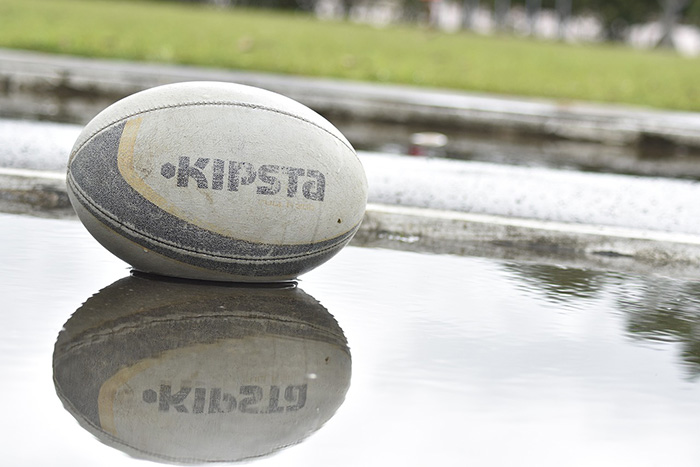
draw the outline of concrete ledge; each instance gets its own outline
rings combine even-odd
[[[684,235],[633,229],[565,223],[409,207],[369,204],[361,229],[352,242],[357,245],[434,253],[465,255],[619,271],[652,273],[677,277],[700,278],[700,235]]]
[[[369,203],[361,229],[353,240],[352,245],[432,253],[465,255],[629,272],[653,273],[675,277],[700,278],[700,235],[657,232],[640,229],[587,225],[440,210],[425,208],[386,205]],[[59,218],[76,218],[66,194],[65,179],[63,172],[0,168],[0,212]]]
[[[700,205],[696,200],[700,199],[700,182],[665,178],[593,173],[535,167],[508,166],[499,164],[405,157],[376,153],[359,152],[369,180],[371,202],[389,205],[411,206],[467,213],[558,222],[576,225],[601,225],[631,229],[700,235]]]
[[[180,81],[203,80],[231,81],[261,87],[284,94],[307,105],[327,117],[340,116],[356,120],[439,126],[444,129],[457,128],[492,132],[498,134],[518,134],[557,139],[587,141],[619,145],[638,145],[646,142],[700,150],[700,113],[668,112],[618,106],[609,106],[530,99],[507,99],[495,96],[404,86],[368,84],[352,82],[182,66],[89,59],[4,49],[0,49],[0,106],[11,116],[35,115],[83,124],[110,103],[129,94],[153,86]]]
[[[0,212],[4,212],[20,214],[29,214],[42,217],[63,218],[76,217],[68,198],[66,190],[65,177],[64,173],[46,171],[0,168]]]

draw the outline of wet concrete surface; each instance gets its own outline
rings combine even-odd
[[[700,151],[685,147],[680,147],[658,141],[639,145],[609,144],[553,138],[499,133],[466,128],[456,129],[445,128],[427,123],[410,125],[391,123],[357,121],[335,119],[334,123],[353,144],[359,150],[407,155],[423,155],[458,160],[484,162],[515,166],[540,167],[598,173],[607,173],[700,180]],[[411,142],[412,138],[426,132],[436,132],[446,137],[446,144],[440,148],[418,147]]]
[[[408,123],[357,119],[326,112],[325,116],[347,137],[356,149],[361,150],[411,155],[416,149],[411,140],[414,135],[426,132],[437,132],[447,137],[447,145],[428,154],[438,157],[514,165],[557,168],[583,171],[650,176],[660,176],[700,180],[700,149],[658,140],[637,144],[605,143],[538,135],[525,135],[494,128],[485,130],[468,125],[459,126],[439,125],[432,121]],[[0,97],[0,118],[80,124],[84,125],[92,117],[123,96],[119,95],[64,95],[47,90],[39,92],[12,93],[4,98]]]

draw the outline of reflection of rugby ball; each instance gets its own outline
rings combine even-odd
[[[351,379],[351,358],[345,337],[334,317],[317,301],[298,288],[278,289],[161,281],[128,276],[95,294],[67,321],[57,340],[53,356],[54,380],[57,393],[66,408],[86,430],[108,445],[139,458],[178,463],[229,462],[261,456],[300,442],[322,427],[335,413],[343,401]]]
[[[292,279],[326,261],[351,240],[363,217],[367,194],[365,173],[351,145],[333,125],[306,107],[281,95],[251,87],[228,83],[192,82],[158,87],[129,96],[104,110],[85,127],[74,145],[68,165],[68,192],[77,214],[91,234],[109,250],[141,271],[197,279],[244,281],[272,281]]]

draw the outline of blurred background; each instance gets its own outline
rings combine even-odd
[[[222,6],[240,6],[293,9],[313,12],[318,18],[331,19],[343,18],[378,25],[406,22],[423,24],[448,31],[467,30],[485,34],[503,33],[569,41],[614,41],[625,42],[636,47],[669,47],[691,56],[700,54],[700,32],[697,26],[700,19],[700,3],[693,0],[500,0],[465,0],[461,1],[441,0],[290,0],[284,1],[200,0]]]

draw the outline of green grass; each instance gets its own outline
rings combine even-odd
[[[193,4],[150,1],[66,0],[0,0],[0,47],[27,49],[86,56],[177,63],[312,76],[323,76],[366,81],[388,82],[514,95],[547,97],[563,100],[580,100],[621,103],[673,109],[700,111],[700,60],[682,57],[666,51],[640,51],[617,45],[573,45],[503,36],[486,37],[465,33],[446,34],[414,26],[396,26],[382,29],[344,22],[326,22],[296,13],[238,9],[221,9]]]

